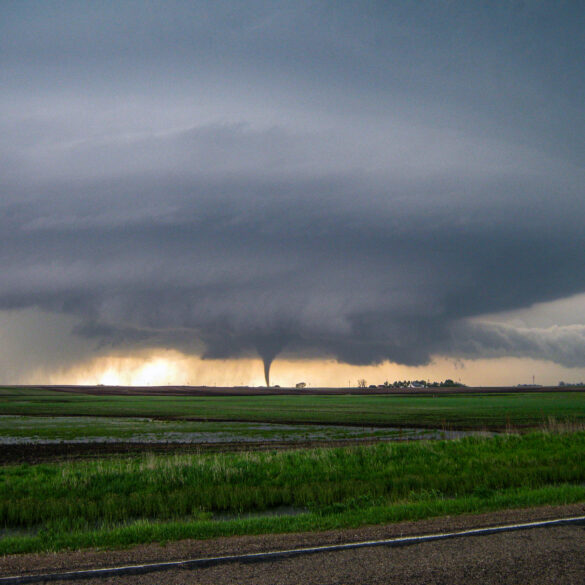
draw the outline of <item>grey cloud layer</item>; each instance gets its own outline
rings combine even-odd
[[[160,344],[215,357],[286,351],[299,355],[330,355],[349,363],[365,364],[386,360],[421,365],[437,354],[474,357],[515,353],[585,366],[580,332],[524,331],[466,324],[469,317],[519,308],[585,291],[583,219],[585,215],[583,152],[573,147],[585,137],[579,102],[583,41],[575,28],[584,16],[569,3],[488,10],[480,3],[459,10],[394,3],[389,9],[316,7],[222,4],[171,7],[163,19],[161,5],[136,15],[136,3],[123,4],[113,29],[110,10],[63,4],[58,8],[16,2],[3,43],[7,87],[0,124],[1,309],[33,307],[80,316],[79,335],[129,347]],[[23,76],[38,87],[42,99],[23,91]],[[32,20],[30,34],[19,37],[27,9]],[[124,44],[125,59],[114,65],[119,43]],[[80,79],[96,94],[79,95]],[[67,26],[55,23],[64,6]],[[98,50],[109,37],[116,41],[106,50]],[[469,339],[473,352],[456,340]]]
[[[472,358],[527,357],[537,360],[545,360],[552,361],[567,367],[583,367],[585,351],[585,326],[581,325],[554,326],[547,328],[527,328],[504,324],[488,323],[468,323],[454,328],[453,346],[451,350],[463,358]]]

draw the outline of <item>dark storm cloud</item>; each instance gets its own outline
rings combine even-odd
[[[348,363],[365,364],[387,360],[417,366],[438,354],[460,356],[523,355],[583,366],[581,333],[513,330],[490,324],[468,324],[469,318],[565,297],[585,290],[583,217],[583,75],[582,12],[571,3],[508,4],[497,9],[484,3],[372,3],[367,5],[238,3],[188,4],[3,4],[2,77],[6,84],[0,121],[1,309],[37,308],[80,316],[79,335],[126,347],[169,346],[215,358],[260,353],[267,364],[282,350],[303,356],[328,355]]]
[[[463,358],[472,358],[527,357],[537,360],[545,360],[552,361],[567,367],[583,367],[585,351],[585,325],[554,326],[549,328],[528,328],[496,323],[460,324],[454,331],[452,351]]]

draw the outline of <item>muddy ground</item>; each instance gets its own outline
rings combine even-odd
[[[276,450],[327,447],[340,447],[380,443],[381,439],[346,439],[348,440],[296,441],[263,441],[196,443],[183,443],[173,442],[166,443],[144,442],[112,442],[104,443],[94,442],[35,444],[9,444],[0,446],[0,466],[25,463],[32,464],[116,457],[131,456],[143,454],[191,454],[225,452],[254,451],[269,451]],[[394,442],[399,439],[393,438],[387,440]]]

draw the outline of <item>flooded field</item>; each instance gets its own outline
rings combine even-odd
[[[93,417],[78,416],[72,417],[57,417],[0,415],[0,445],[88,443],[114,443],[122,441],[128,443],[200,443],[269,442],[302,442],[352,440],[394,440],[449,439],[477,434],[477,431],[469,431],[363,426],[333,425],[319,425],[229,422],[171,421],[147,418]]]

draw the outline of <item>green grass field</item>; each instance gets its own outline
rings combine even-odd
[[[162,457],[149,455],[132,458],[33,465],[0,467],[0,554],[98,546],[114,547],[179,538],[203,538],[222,535],[323,529],[505,508],[585,501],[585,432],[563,433],[538,432],[526,435],[503,435],[491,438],[466,438],[461,440],[402,443],[346,448]]]
[[[73,440],[92,437],[125,440],[146,435],[163,440],[184,438],[188,433],[243,442],[247,440],[339,438],[391,438],[392,427],[406,428],[498,430],[502,433],[493,437],[470,437],[448,441],[425,441],[336,448],[187,455],[142,455],[36,464],[0,466],[0,554],[96,547],[116,547],[174,539],[326,529],[536,505],[585,502],[585,393],[526,393],[422,396],[366,395],[188,396],[97,396],[29,388],[0,388],[0,441]],[[513,429],[540,429],[526,434],[512,434]]]
[[[443,428],[486,429],[504,429],[508,427],[539,427],[549,419],[577,422],[585,421],[585,393],[524,393],[467,395],[407,396],[383,395],[312,395],[185,397],[169,396],[98,396],[65,393],[46,390],[19,388],[0,388],[0,414],[63,416],[165,417],[178,418],[193,418],[203,420],[257,421],[281,423],[303,423],[346,424]]]

